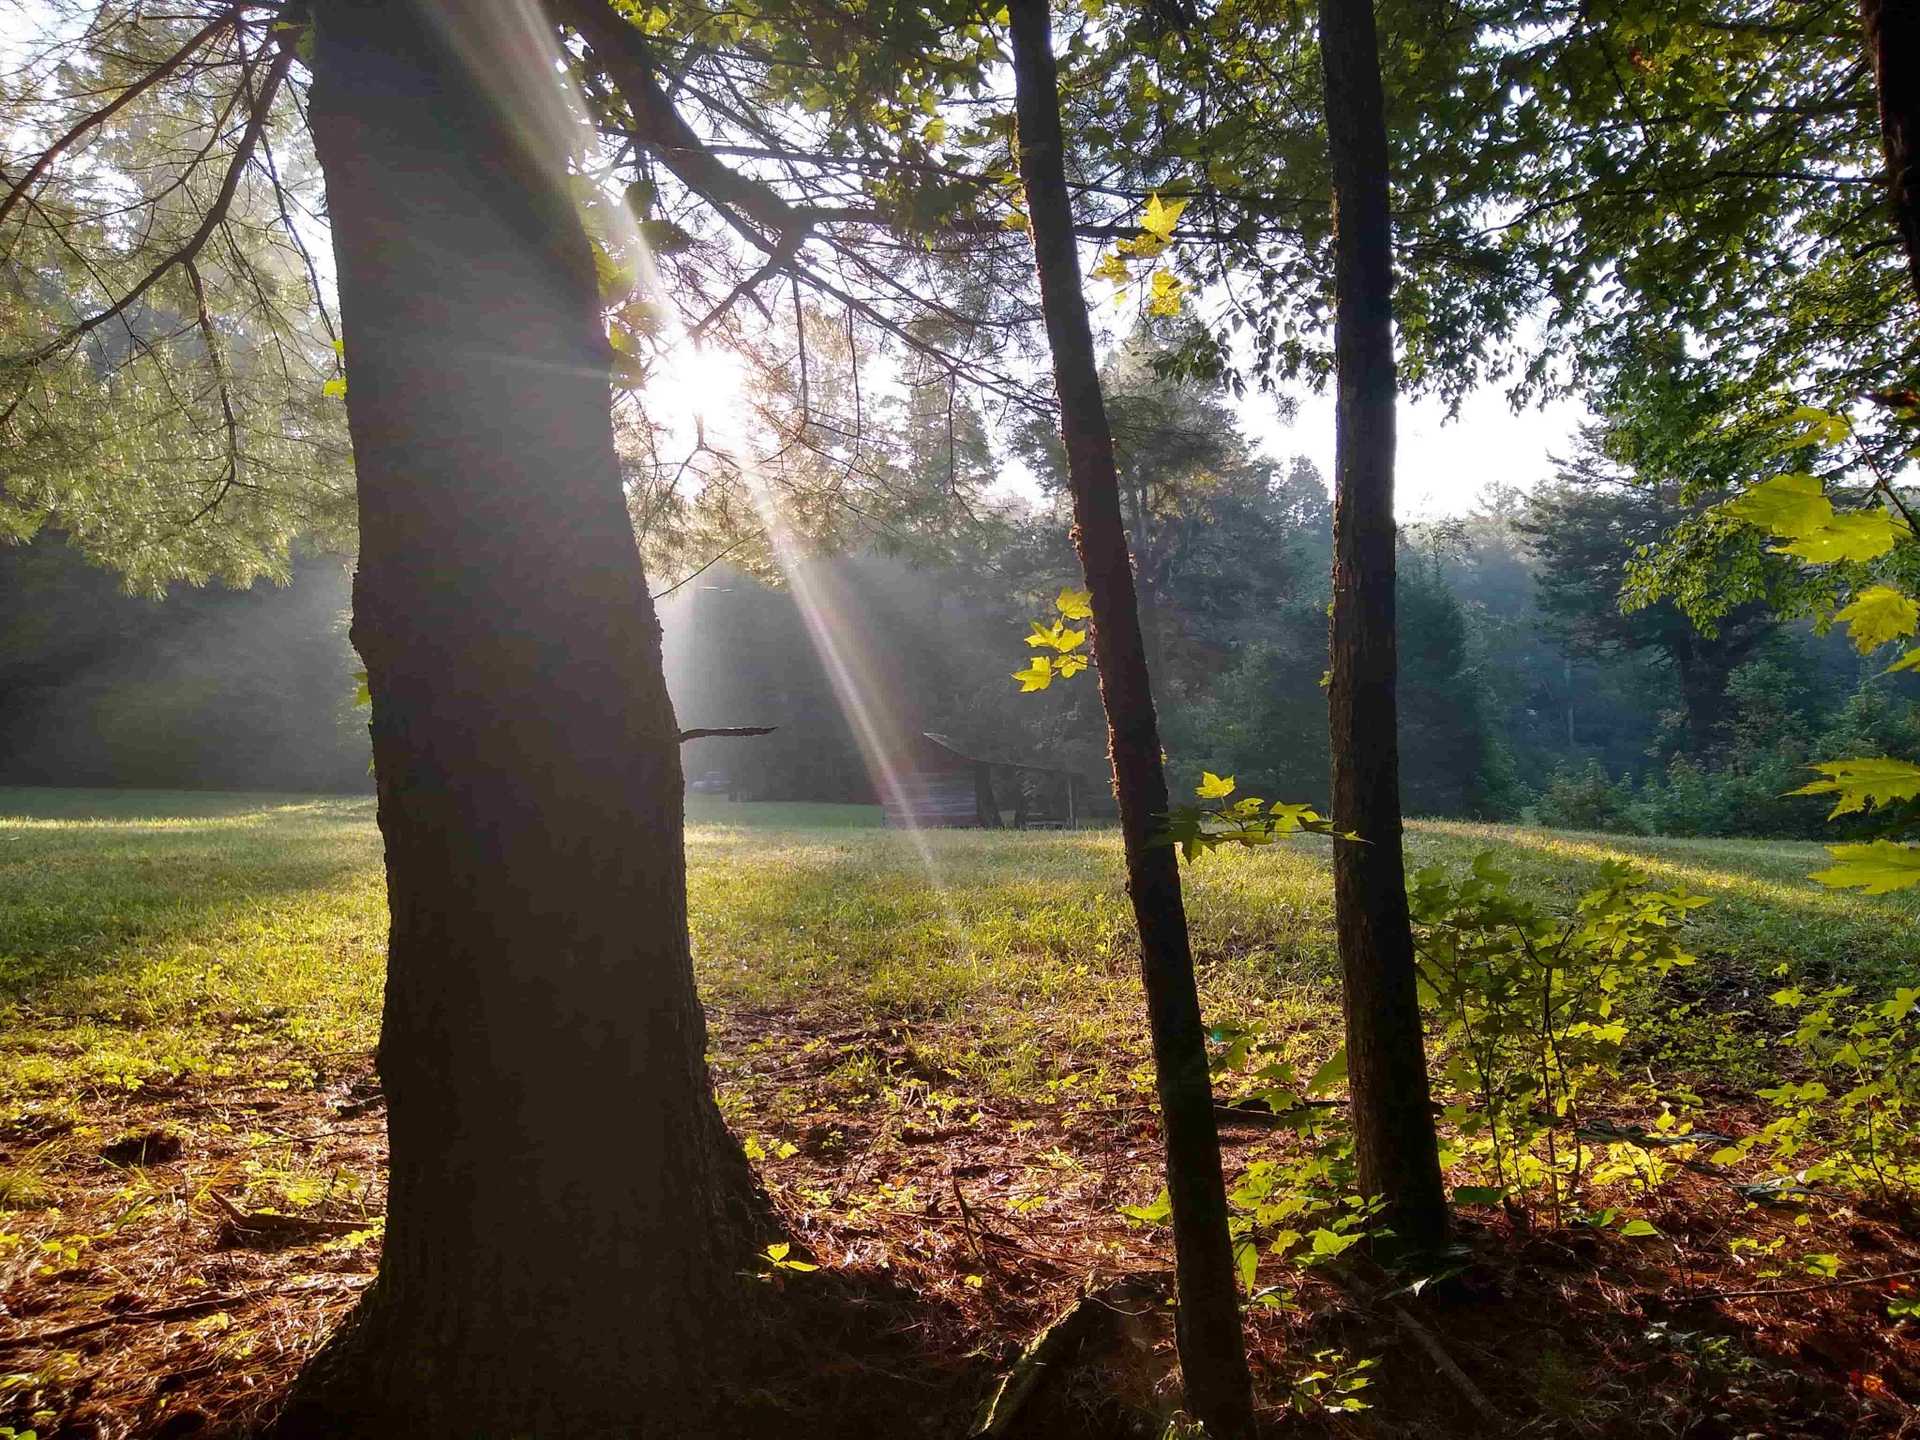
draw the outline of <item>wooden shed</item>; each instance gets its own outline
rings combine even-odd
[[[919,828],[1000,828],[1007,823],[1002,800],[1011,797],[1012,825],[1017,828],[1077,828],[1078,818],[1077,776],[1063,769],[968,755],[950,738],[927,731],[909,741],[904,755],[894,757],[894,784],[882,787],[886,824]],[[1054,803],[1036,802],[1036,794],[1050,794]]]

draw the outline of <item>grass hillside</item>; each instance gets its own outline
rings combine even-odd
[[[337,798],[0,790],[0,1423],[50,1434],[241,1424],[258,1411],[370,1273],[380,1234],[382,1119],[372,1060],[379,1016],[385,897],[371,800]],[[897,1275],[932,1299],[928,1354],[999,1359],[1094,1274],[1165,1278],[1166,1235],[1120,1215],[1158,1190],[1151,1080],[1115,832],[899,835],[866,807],[739,805],[696,799],[688,829],[693,936],[723,1105],[808,1254],[825,1267]],[[1728,1240],[1738,1234],[1831,1260],[1843,1275],[1881,1273],[1913,1251],[1900,1229],[1842,1203],[1782,1215],[1735,1204],[1700,1175],[1678,1171],[1619,1183],[1607,1201],[1650,1218],[1658,1243],[1595,1234],[1548,1237],[1496,1209],[1462,1212],[1476,1260],[1466,1282],[1509,1297],[1459,1339],[1462,1362],[1502,1411],[1564,1434],[1660,1433],[1720,1415],[1752,1428],[1778,1404],[1823,1417],[1807,1434],[1879,1426],[1869,1376],[1904,1360],[1866,1355],[1885,1290],[1825,1289],[1792,1314],[1753,1300],[1666,1315],[1664,1295],[1766,1287]],[[1759,1123],[1752,1094],[1778,1072],[1776,970],[1880,990],[1915,980],[1916,903],[1836,894],[1804,880],[1824,852],[1798,843],[1636,840],[1462,824],[1420,824],[1409,837],[1410,864],[1458,867],[1490,849],[1529,893],[1569,903],[1612,856],[1713,900],[1688,927],[1700,964],[1633,1005],[1627,1081],[1605,1103],[1618,1124],[1652,1124],[1664,1110],[1736,1134]],[[1263,1022],[1283,1057],[1310,1072],[1338,1045],[1327,852],[1311,839],[1263,850],[1217,853],[1184,870],[1205,1002],[1214,1023]],[[1264,1398],[1285,1406],[1316,1351],[1335,1372],[1378,1357],[1380,1423],[1417,1402],[1472,1434],[1477,1411],[1450,1389],[1435,1399],[1421,1344],[1375,1357],[1352,1348],[1367,1294],[1334,1274],[1262,1260],[1261,1285],[1286,1301],[1255,1311]],[[1168,1348],[1155,1331],[1106,1380],[1091,1432],[1153,1410]],[[1226,1118],[1230,1166],[1239,1175],[1290,1144],[1253,1115]],[[619,1108],[645,1097],[602,1097],[615,1144]],[[1830,1357],[1802,1350],[1817,1324]]]

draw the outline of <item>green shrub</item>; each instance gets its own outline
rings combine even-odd
[[[1653,888],[1646,873],[1616,860],[1602,865],[1599,882],[1563,917],[1514,892],[1511,877],[1483,852],[1464,876],[1431,867],[1418,872],[1410,889],[1422,999],[1437,1020],[1443,1084],[1453,1092],[1444,1114],[1458,1127],[1468,1152],[1484,1156],[1491,1184],[1482,1199],[1524,1198],[1543,1187],[1557,1220],[1577,1198],[1587,1157],[1579,1137],[1581,1097],[1595,1082],[1612,1074],[1628,1031],[1618,1009],[1624,992],[1695,961],[1678,943],[1677,929],[1690,911],[1709,902],[1704,897]]]
[[[1826,809],[1818,801],[1793,793],[1810,778],[1803,752],[1789,748],[1737,756],[1714,769],[1681,754],[1671,761],[1664,777],[1648,777],[1633,806],[1640,831],[1660,835],[1690,837],[1819,838],[1826,833]]]
[[[1796,1029],[1781,1042],[1793,1057],[1794,1077],[1758,1093],[1774,1107],[1776,1117],[1758,1133],[1713,1155],[1715,1162],[1730,1163],[1758,1149],[1768,1152],[1779,1174],[1801,1184],[1833,1183],[1908,1208],[1920,1194],[1920,1138],[1913,1125],[1920,1115],[1920,987],[1899,987],[1884,1001],[1864,1006],[1855,1003],[1856,986],[1840,985],[1811,992],[1791,984],[1772,995],[1773,1003],[1796,1016]]]
[[[1576,769],[1564,763],[1556,769],[1533,809],[1539,824],[1555,828],[1639,833],[1631,788],[1610,779],[1597,759],[1590,759],[1584,767]]]

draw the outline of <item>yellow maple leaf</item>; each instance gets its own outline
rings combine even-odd
[[[1189,202],[1183,199],[1164,203],[1157,194],[1150,194],[1146,208],[1141,220],[1142,228],[1164,240],[1171,238],[1180,216]]]
[[[1863,590],[1853,602],[1836,613],[1836,620],[1848,627],[1849,636],[1857,651],[1864,654],[1896,638],[1914,634],[1920,623],[1920,605],[1897,589],[1887,585],[1876,585]]]
[[[1151,295],[1147,308],[1149,314],[1156,316],[1173,316],[1179,314],[1182,307],[1182,296],[1186,288],[1186,283],[1166,270],[1156,270],[1151,277]]]
[[[1035,656],[1029,665],[1020,671],[1012,672],[1012,678],[1020,682],[1022,694],[1043,690],[1049,687],[1054,677],[1054,667],[1051,659],[1046,656]]]

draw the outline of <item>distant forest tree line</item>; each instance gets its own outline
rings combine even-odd
[[[1681,834],[1829,836],[1820,802],[1791,796],[1809,760],[1920,749],[1916,681],[1882,674],[1842,640],[1749,603],[1704,634],[1668,600],[1628,611],[1621,597],[1635,558],[1688,514],[1673,487],[1634,463],[1631,416],[1587,426],[1551,476],[1530,493],[1494,487],[1467,514],[1403,528],[1400,574],[1402,781],[1407,813]],[[164,599],[135,595],[52,533],[1,552],[0,783],[346,791],[370,789],[363,711],[353,707],[347,560],[313,549],[299,555],[285,587],[262,579],[243,591],[175,584]],[[1221,398],[1196,382],[1160,379],[1145,346],[1125,346],[1107,372],[1147,638],[1176,786],[1211,768],[1269,793],[1323,799],[1329,762],[1325,713],[1330,506],[1324,479],[1304,457],[1277,463],[1253,451]],[[1058,442],[1038,426],[1011,441],[1039,496],[976,509],[970,522],[809,560],[813,583],[873,694],[910,729],[942,732],[982,755],[1104,773],[1104,727],[1092,687],[1062,686],[1012,704],[1007,671],[1037,597],[1072,578]],[[741,799],[858,802],[877,798],[854,730],[792,589],[723,561],[690,578],[662,603],[669,682],[685,725],[777,725],[769,737],[692,741],[683,757],[689,778],[718,774]],[[904,441],[927,467],[996,465],[976,416],[950,432],[908,403]]]

